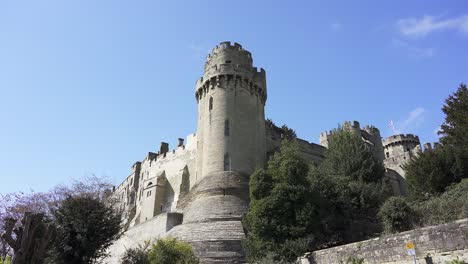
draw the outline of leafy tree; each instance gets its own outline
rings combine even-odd
[[[460,182],[463,178],[468,178],[468,90],[465,84],[461,84],[457,91],[445,100],[445,104],[442,109],[446,116],[439,132],[441,136],[441,142],[443,145],[433,150],[426,150],[416,157],[411,160],[404,168],[406,172],[406,180],[408,192],[412,198],[421,199],[426,199],[430,196],[438,195],[444,192],[447,187],[454,183]]]
[[[245,220],[245,225],[248,231],[248,237],[244,244],[249,260],[253,262],[264,257],[270,252],[275,252],[278,260],[292,260],[310,249],[313,240],[311,236],[316,228],[316,219],[315,215],[316,209],[314,203],[315,196],[311,191],[307,176],[310,166],[299,156],[298,147],[294,142],[283,141],[282,147],[269,162],[267,170],[258,170],[250,177],[250,207]]]
[[[101,201],[105,198],[105,192],[113,186],[104,178],[91,175],[81,179],[72,181],[71,185],[60,185],[47,192],[21,192],[4,194],[0,194],[0,234],[5,233],[5,219],[14,219],[16,220],[23,219],[26,213],[37,213],[44,214],[45,218],[54,221],[52,211],[56,210],[63,200],[70,196],[78,196],[85,195],[93,197]],[[0,258],[13,253],[11,248],[5,240],[0,237]],[[20,227],[23,225],[19,220],[15,226]],[[109,203],[113,201],[105,200]]]
[[[106,255],[105,251],[119,235],[121,220],[121,216],[112,209],[111,205],[107,204],[93,197],[83,195],[74,197],[70,196],[61,203],[58,209],[53,212],[57,233],[57,237],[53,253],[55,260],[59,263],[81,264],[90,263],[97,259]]]
[[[464,178],[468,178],[468,90],[466,84],[461,84],[456,92],[448,97],[445,101],[445,104],[442,109],[446,116],[444,122],[441,126],[439,133],[441,136],[441,143],[448,148],[453,153],[454,159],[451,169],[452,173],[458,176],[459,179]]]
[[[405,198],[401,197],[390,197],[382,206],[379,212],[379,216],[383,223],[385,233],[394,233],[406,231],[412,229],[417,221],[417,215],[415,211],[406,200]]]
[[[199,262],[198,258],[195,255],[190,244],[182,241],[179,241],[173,238],[169,238],[165,239],[159,239],[153,245],[148,254],[149,263],[154,264],[198,264]]]
[[[441,146],[434,149],[428,149],[423,152],[420,152],[418,156],[414,157],[403,167],[406,174],[406,181],[407,191],[410,197],[414,199],[426,199],[431,196],[437,195],[443,193],[447,187],[454,183],[459,182],[463,177],[457,169],[457,159],[456,154],[451,146]]]
[[[467,149],[468,145],[468,90],[466,84],[461,84],[456,92],[445,100],[445,104],[442,109],[446,116],[445,121],[441,126],[440,135],[442,135],[441,141],[444,145],[448,145],[461,146]]]
[[[346,243],[364,239],[374,235],[380,231],[381,226],[374,220],[380,206],[390,193],[389,185],[384,180],[384,168],[381,162],[377,161],[361,139],[347,131],[339,128],[333,133],[323,161],[317,168],[312,169],[309,176],[314,192],[319,194],[321,204],[320,208],[321,230],[322,237],[320,242],[321,246],[328,246]]]

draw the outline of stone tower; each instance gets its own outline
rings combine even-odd
[[[248,184],[250,175],[256,168],[265,166],[266,152],[266,143],[264,109],[266,98],[266,88],[265,71],[253,67],[251,54],[236,43],[224,42],[214,48],[207,58],[203,77],[197,81],[195,94],[198,106],[197,152],[196,169],[196,182],[188,195],[179,203],[183,213],[183,223],[169,231],[167,235],[190,242],[203,263],[245,263],[241,241],[245,236],[241,221],[248,208],[249,199]]]
[[[397,172],[404,177],[405,173],[402,167],[402,165],[409,161],[411,157],[417,155],[421,149],[420,144],[419,137],[412,134],[406,134],[408,135],[401,134],[397,134],[389,137],[383,140],[383,143],[385,155],[384,163],[386,167],[391,169]]]
[[[263,166],[266,156],[265,122],[264,109],[267,95],[265,73],[263,69],[258,70],[252,66],[252,58],[251,53],[245,50],[237,43],[223,42],[216,46],[208,56],[205,64],[203,77],[197,81],[195,95],[198,105],[197,154],[197,167],[196,172],[198,180],[213,172],[226,171],[234,171],[249,175],[257,167]]]

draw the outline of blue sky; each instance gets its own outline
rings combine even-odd
[[[345,120],[359,120],[361,125],[372,124],[379,127],[384,138],[392,133],[387,124],[393,119],[397,132],[418,134],[423,142],[437,141],[436,131],[444,117],[440,109],[445,98],[456,89],[461,82],[467,82],[468,34],[468,2],[464,1],[175,1],[120,1],[116,0],[44,1],[5,0],[0,2],[0,162],[1,173],[0,193],[24,190],[44,191],[55,185],[91,174],[109,177],[116,184],[128,175],[132,164],[144,158],[149,151],[157,151],[161,141],[166,141],[173,147],[178,139],[196,131],[196,102],[194,96],[195,82],[202,74],[205,56],[217,43],[228,40],[236,41],[252,52],[256,66],[265,68],[267,73],[268,97],[266,115],[279,125],[285,124],[294,129],[300,137],[318,143],[319,132],[335,127]]]

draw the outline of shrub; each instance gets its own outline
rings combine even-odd
[[[359,258],[355,256],[352,256],[348,258],[346,262],[346,264],[362,264],[364,263],[364,259],[363,258]]]
[[[149,241],[145,241],[145,243],[135,248],[127,249],[121,261],[122,264],[150,264],[148,257],[148,249],[150,244]]]
[[[401,197],[390,197],[381,207],[378,214],[383,224],[385,233],[395,233],[409,230],[414,227],[414,220],[418,218],[415,211],[405,199]]]
[[[426,226],[431,225],[435,225],[449,222],[468,217],[468,179],[463,179],[460,183],[450,186],[445,193],[439,196],[430,199],[430,200],[418,203],[414,205],[415,209],[421,216],[422,225]]]
[[[165,239],[158,239],[149,251],[148,256],[149,263],[154,264],[198,264],[199,262],[198,258],[195,255],[190,244],[185,242],[179,241],[173,238],[169,238]]]

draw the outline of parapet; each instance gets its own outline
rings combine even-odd
[[[376,133],[380,134],[380,133],[379,129],[374,126],[370,125],[366,125],[364,128],[364,130],[370,134],[378,134]]]
[[[358,129],[360,129],[360,123],[357,121],[345,121],[343,124],[343,128],[348,127]]]
[[[252,62],[252,56],[250,52],[244,49],[243,49],[242,45],[239,44],[235,42],[232,45],[230,41],[225,41],[217,45],[213,48],[211,53],[207,55],[206,62],[208,63],[219,54],[222,53],[235,52],[240,54],[244,56],[249,60],[246,61],[250,61],[250,65]]]
[[[420,144],[419,137],[415,135],[411,134],[397,134],[399,135],[395,135],[388,137],[382,141],[385,148],[386,147],[389,145],[394,144],[402,144],[407,142],[411,142],[417,144],[415,145],[419,145]]]

